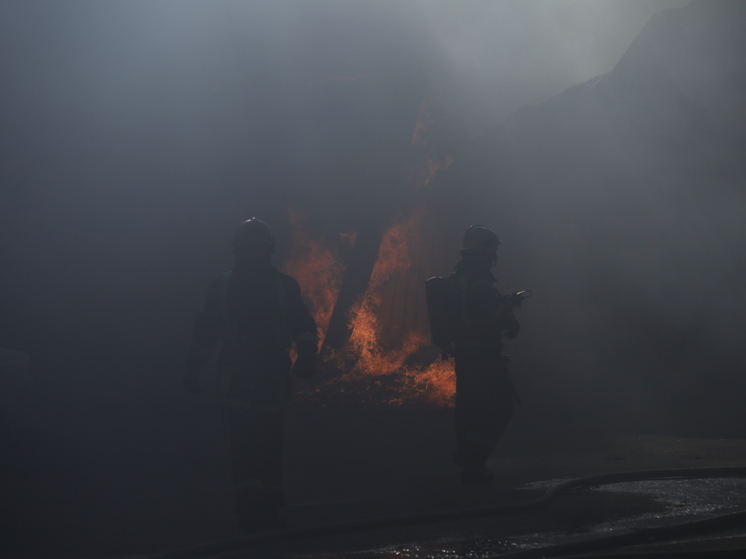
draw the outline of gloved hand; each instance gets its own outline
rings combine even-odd
[[[187,392],[191,393],[196,395],[201,393],[201,388],[199,380],[199,375],[198,371],[187,370],[182,377],[182,381],[183,385]]]
[[[316,357],[317,349],[315,343],[298,343],[296,347],[298,356],[293,366],[292,373],[301,378],[312,378],[316,373]]]

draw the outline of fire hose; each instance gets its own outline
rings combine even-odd
[[[144,559],[183,559],[198,558],[250,548],[257,545],[372,530],[481,518],[542,509],[563,494],[573,490],[582,489],[623,482],[644,481],[668,479],[690,479],[746,477],[746,467],[727,467],[723,468],[701,468],[636,471],[611,473],[569,480],[554,486],[537,499],[511,504],[502,504],[447,511],[438,511],[361,520],[310,527],[281,530],[244,536],[140,557]],[[738,528],[746,526],[746,510],[700,520],[653,528],[639,529],[632,533],[610,536],[583,541],[525,550],[498,555],[502,559],[529,559],[558,556],[659,540]]]

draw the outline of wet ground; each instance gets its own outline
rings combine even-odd
[[[552,446],[532,447],[524,439],[509,435],[488,466],[496,473],[496,482],[485,488],[463,487],[451,462],[450,413],[399,408],[394,410],[300,410],[294,413],[289,424],[286,478],[288,504],[284,514],[291,526],[302,528],[389,516],[517,503],[535,499],[560,480],[610,472],[678,468],[746,466],[746,441],[684,438],[647,435],[617,435]],[[185,422],[178,420],[166,429],[128,438],[100,439],[98,446],[86,438],[76,445],[46,440],[39,451],[2,461],[4,557],[114,558],[139,557],[243,536],[231,514],[231,491],[227,460],[221,444],[219,415],[207,410]],[[365,531],[247,548],[231,557],[303,557],[416,558],[480,558],[669,521],[677,522],[746,508],[746,481],[739,479],[638,482],[572,491],[540,510],[469,520]]]
[[[511,518],[495,517],[474,521],[445,523],[431,529],[428,534],[399,543],[364,549],[355,545],[329,552],[288,551],[285,555],[323,558],[327,559],[349,557],[352,551],[357,559],[431,559],[484,558],[599,538],[654,527],[697,520],[740,510],[746,506],[746,479],[728,478],[713,480],[673,480],[619,483],[588,490],[584,495],[577,493],[566,496],[539,512],[512,514]],[[723,548],[746,547],[746,537],[731,531],[712,536],[709,546]],[[535,489],[548,489],[563,480],[552,480],[524,486],[527,493]],[[657,541],[657,550],[677,547]],[[691,547],[693,539],[685,546]]]

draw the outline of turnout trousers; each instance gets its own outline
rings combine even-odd
[[[236,497],[235,512],[240,515],[261,517],[269,513],[275,513],[284,503],[282,484],[282,466],[285,423],[290,396],[289,391],[290,357],[285,353],[247,353],[230,355],[219,365],[218,400],[223,409],[224,424]]]
[[[284,503],[282,484],[282,465],[285,411],[250,411],[237,408],[226,408],[223,413],[226,435],[230,457],[232,477],[236,494],[235,512],[240,515],[258,516],[277,511]]]
[[[461,348],[454,352],[456,379],[455,425],[457,449],[454,461],[465,467],[483,465],[492,452],[508,425],[514,408],[516,398],[515,389],[507,367],[509,358],[502,356],[499,350],[477,347]]]

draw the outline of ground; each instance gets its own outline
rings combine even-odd
[[[452,411],[413,406],[379,407],[343,406],[314,408],[300,405],[289,418],[286,464],[287,507],[284,513],[291,526],[300,527],[419,512],[518,502],[536,498],[547,489],[538,482],[620,471],[723,466],[746,466],[746,440],[695,439],[645,434],[615,434],[578,444],[533,449],[526,441],[509,435],[488,465],[496,475],[496,483],[484,488],[463,487],[450,458],[453,449],[451,429]],[[101,558],[144,555],[243,535],[231,514],[232,499],[227,459],[223,450],[218,416],[213,414],[205,421],[184,426],[185,439],[174,438],[134,446],[90,445],[37,449],[25,456],[10,455],[2,460],[5,544],[10,558],[79,557]],[[630,515],[661,511],[665,506],[644,494],[578,491],[564,497],[542,511],[439,527],[393,530],[333,539],[300,542],[277,553],[342,552],[351,548],[372,549],[407,541],[428,541],[447,533],[464,535],[499,522],[501,534],[522,534],[538,529],[572,533],[591,522],[610,521]]]

